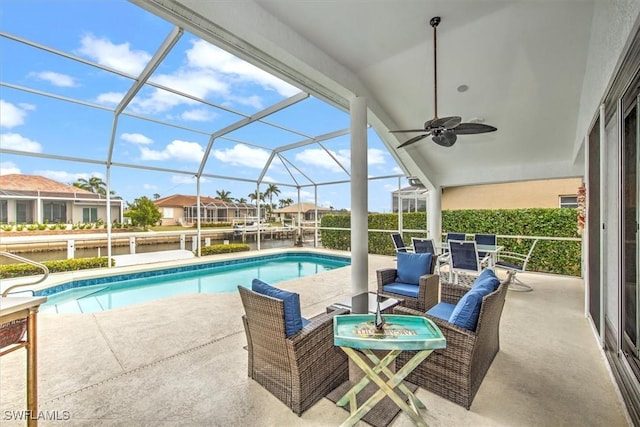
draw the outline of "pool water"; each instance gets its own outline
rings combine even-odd
[[[253,279],[257,278],[271,284],[276,284],[282,281],[313,275],[322,272],[349,265],[349,258],[307,255],[286,255],[256,258],[231,264],[225,263],[212,263],[210,267],[155,275],[147,277],[119,278],[115,281],[91,285],[82,285],[48,295],[48,301],[40,307],[40,313],[91,313],[182,294],[193,293],[212,293],[237,292],[237,285],[250,287]]]

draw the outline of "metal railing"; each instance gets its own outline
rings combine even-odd
[[[43,270],[44,275],[34,282],[23,283],[14,285],[9,287],[2,293],[2,297],[7,297],[10,291],[18,287],[31,286],[38,284],[46,280],[49,274],[49,269],[43,264],[14,254],[9,252],[4,251],[0,251],[0,255],[9,258],[28,264],[35,266]]]

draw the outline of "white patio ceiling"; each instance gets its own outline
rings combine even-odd
[[[582,176],[584,172],[583,133],[600,99],[591,100],[592,110],[581,111],[590,44],[593,33],[594,8],[607,6],[593,1],[549,0],[476,1],[472,0],[326,1],[260,0],[237,2],[186,0],[132,0],[138,4],[263,67],[309,92],[346,107],[353,95],[364,96],[370,109],[369,120],[406,173],[440,186]],[[434,115],[432,29],[427,23],[432,16],[442,16],[442,22],[438,28],[438,116],[457,115],[468,121],[479,118],[499,129],[491,134],[460,136],[455,146],[448,148],[437,146],[428,138],[405,149],[395,148],[409,136],[393,136],[388,130],[419,127]],[[615,59],[598,65],[610,72],[615,65]],[[456,89],[465,84],[469,89],[463,93]]]

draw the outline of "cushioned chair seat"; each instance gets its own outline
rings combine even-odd
[[[440,302],[426,312],[426,314],[432,316],[437,317],[446,321],[451,317],[451,314],[455,308],[455,304],[448,303],[444,302]]]
[[[383,292],[397,294],[414,298],[417,298],[419,293],[419,285],[415,284],[411,284],[399,282],[394,282],[383,286]]]

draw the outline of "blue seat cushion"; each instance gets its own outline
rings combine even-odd
[[[495,273],[492,269],[486,268],[481,273],[476,279],[472,285],[471,289],[479,291],[485,296],[495,291],[499,287],[500,283],[499,279],[496,277]]]
[[[299,295],[295,293],[274,287],[258,279],[254,279],[252,282],[252,290],[257,293],[279,299],[284,302],[285,334],[288,337],[293,335],[303,328],[303,322],[301,314]]]
[[[420,277],[430,273],[432,258],[432,253],[397,253],[397,282],[418,285]]]
[[[463,328],[473,331],[476,329],[483,297],[484,296],[481,290],[476,290],[472,289],[465,293],[455,306],[454,310],[453,310],[449,319],[449,322]]]
[[[419,285],[415,284],[404,283],[398,282],[393,282],[383,286],[383,291],[395,294],[397,294],[414,298],[417,298],[419,293]]]
[[[444,302],[441,302],[433,306],[425,313],[431,316],[439,318],[448,322],[455,307],[455,304],[448,303]]]

